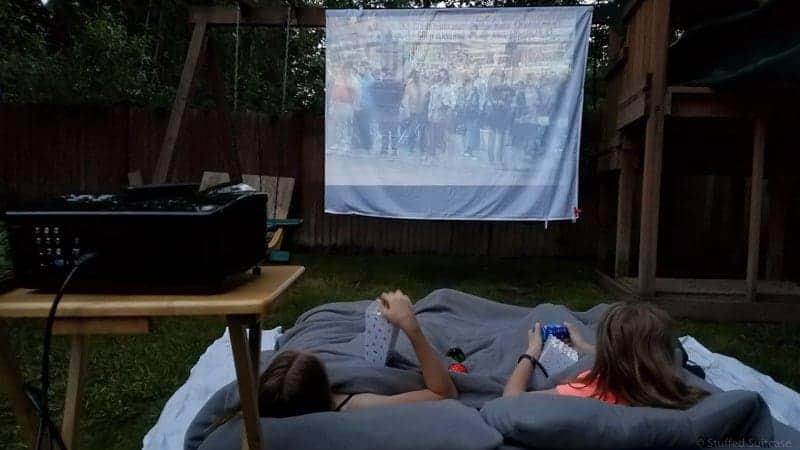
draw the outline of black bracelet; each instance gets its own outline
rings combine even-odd
[[[526,359],[529,360],[534,367],[534,369],[538,366],[546,377],[549,378],[549,374],[548,373],[542,364],[537,359],[530,355],[526,353],[524,354],[523,354],[518,358],[517,363],[518,365],[522,360]]]
[[[518,358],[517,363],[518,364],[524,359],[531,361],[531,363],[535,365],[534,360],[534,358],[530,355],[526,353],[527,354],[523,354]]]

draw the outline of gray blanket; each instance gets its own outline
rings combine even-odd
[[[527,332],[537,320],[544,324],[571,321],[580,328],[587,340],[594,341],[594,327],[607,305],[599,305],[586,312],[573,312],[561,305],[542,304],[532,309],[494,302],[453,290],[436,290],[415,304],[416,317],[429,341],[445,363],[453,362],[444,355],[450,347],[460,347],[467,356],[465,364],[469,370],[468,374],[452,374],[462,402],[470,406],[477,407],[500,395],[518,357],[527,348]],[[376,367],[363,360],[364,311],[369,301],[327,304],[308,311],[299,317],[294,327],[288,330],[278,341],[278,351],[290,349],[312,351],[325,362],[334,392],[392,394],[425,388],[418,363],[408,338],[401,332],[387,367]],[[590,357],[582,357],[575,366],[547,378],[539,370],[533,375],[529,388],[534,389],[549,388],[589,367],[592,361]]]
[[[544,396],[495,400],[483,409],[485,421],[453,408],[457,403],[437,402],[432,406],[409,407],[405,414],[392,410],[390,423],[380,416],[380,410],[359,417],[349,413],[320,413],[289,419],[262,419],[262,427],[272,426],[283,432],[268,431],[272,448],[296,448],[312,422],[317,435],[344,439],[341,448],[376,447],[374,437],[399,430],[410,438],[393,440],[389,448],[466,448],[464,440],[452,441],[467,431],[475,432],[464,439],[476,448],[495,448],[498,430],[509,443],[541,447],[543,442],[559,442],[571,438],[571,447],[589,447],[622,442],[627,445],[658,448],[675,446],[654,443],[668,442],[701,436],[720,448],[750,447],[755,442],[790,448],[800,441],[800,434],[774,421],[762,400],[747,402],[741,392],[713,396],[685,412],[666,411],[655,408],[621,408],[599,402],[581,403],[579,411],[568,406],[578,400]],[[593,342],[595,327],[607,305],[599,305],[586,312],[573,312],[562,306],[545,304],[530,308],[501,304],[453,290],[437,290],[415,304],[417,318],[429,341],[445,363],[450,363],[445,354],[450,347],[460,347],[465,353],[469,374],[452,374],[462,402],[469,406],[480,407],[501,395],[504,385],[527,344],[527,332],[537,320],[544,324],[571,321],[580,328],[584,337]],[[312,351],[325,361],[334,392],[395,394],[424,387],[417,360],[407,338],[401,334],[387,367],[374,367],[363,359],[364,311],[369,301],[328,304],[308,311],[279,339],[277,352],[293,349]],[[232,449],[240,446],[241,429],[233,423],[216,431],[209,424],[238,406],[238,390],[233,382],[212,397],[187,431],[186,448]],[[537,370],[529,385],[530,389],[549,388],[592,366],[592,358],[587,356],[570,368],[546,378]],[[414,436],[407,430],[418,430],[426,407],[437,420],[438,436]],[[720,391],[685,371],[687,381],[711,392]],[[679,416],[664,426],[651,426],[668,414]],[[733,443],[712,440],[720,437],[747,438]],[[261,363],[266,366],[274,352],[266,352]],[[581,429],[579,435],[561,432]],[[519,402],[518,407],[504,403]]]

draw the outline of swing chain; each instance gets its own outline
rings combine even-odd
[[[291,4],[287,4],[287,10],[285,42],[284,65],[283,77],[282,92],[281,112],[285,114],[286,110],[287,80],[288,74],[288,65],[289,49],[290,29],[290,25],[292,12],[292,8]]]
[[[236,12],[235,35],[234,34],[235,41],[234,64],[234,73],[233,82],[234,86],[233,101],[233,111],[237,113],[238,107],[238,92],[239,70],[239,57],[240,35],[239,33],[240,29],[241,12],[239,3],[237,1],[236,6]]]

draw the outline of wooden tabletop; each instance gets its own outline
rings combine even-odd
[[[265,314],[270,304],[274,301],[296,281],[305,270],[303,266],[263,266],[260,274],[224,292],[212,294],[166,294],[160,295],[146,294],[82,293],[66,293],[59,304],[57,314],[59,318],[176,316],[205,315]],[[33,318],[47,317],[54,293],[20,288],[0,296],[0,317]]]

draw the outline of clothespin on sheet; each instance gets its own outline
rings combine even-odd
[[[577,219],[580,218],[582,211],[582,210],[578,207],[577,206],[573,208],[573,215],[572,222],[575,223],[576,223]]]
[[[544,221],[544,229],[547,230],[548,228],[548,221],[546,218]]]

